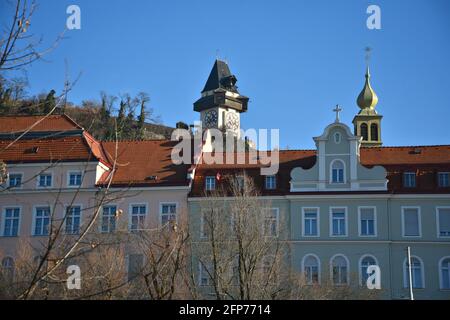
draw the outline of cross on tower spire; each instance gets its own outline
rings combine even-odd
[[[335,108],[332,111],[336,112],[336,118],[335,122],[338,123],[339,121],[340,123],[339,114],[342,110],[342,108],[339,108],[341,107],[337,104]]]

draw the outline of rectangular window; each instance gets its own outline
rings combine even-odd
[[[146,209],[146,205],[132,205],[131,208],[131,223],[130,230],[132,231],[136,231],[142,229],[144,229],[145,225]]]
[[[439,172],[438,175],[438,183],[439,187],[450,187],[450,173],[448,172]]]
[[[65,229],[66,233],[69,234],[79,234],[80,230],[81,214],[81,207],[79,206],[70,206],[66,208]]]
[[[75,186],[81,186],[82,180],[82,173],[80,172],[72,172],[70,173],[69,174],[68,185],[72,187]]]
[[[15,207],[17,208],[6,208],[4,212],[3,221],[3,236],[8,237],[13,237],[18,236],[20,217],[20,208]]]
[[[318,236],[318,209],[314,208],[306,208],[304,209],[303,210],[303,227],[304,225],[303,234],[305,236]]]
[[[106,233],[111,233],[115,231],[116,229],[116,220],[117,206],[113,205],[106,205],[108,206],[103,206],[102,213],[102,219],[101,232]]]
[[[207,176],[205,179],[205,188],[208,192],[209,191],[215,190],[215,183],[216,181],[215,176]]]
[[[208,271],[209,271],[207,267],[204,263],[200,262],[199,263],[199,285],[202,286],[208,286],[210,283],[210,275]]]
[[[52,185],[52,175],[50,174],[40,174],[38,177],[38,186],[41,187],[51,187]]]
[[[245,187],[245,180],[243,176],[237,176],[236,178],[237,186],[238,190],[243,191]]]
[[[165,225],[171,222],[176,222],[177,220],[177,205],[174,203],[170,203],[166,204],[162,204],[161,207],[161,225]]]
[[[210,231],[210,219],[212,218],[212,214],[207,208],[206,210],[202,210],[200,220],[201,218],[200,225],[200,237],[203,239],[205,239],[209,238]]]
[[[130,254],[128,257],[128,281],[131,281],[139,276],[142,272],[144,265],[144,258],[142,254]]]
[[[332,182],[335,183],[343,183],[344,181],[344,173],[343,169],[332,169]]]
[[[46,206],[47,207],[36,207],[35,211],[34,234],[36,236],[42,236],[49,235],[50,217],[50,207]]]
[[[421,236],[420,219],[420,215],[419,208],[402,208],[403,226],[403,236],[408,237],[419,237]]]
[[[416,187],[416,173],[414,172],[405,172],[403,175],[403,183],[404,187],[408,188],[412,188]]]
[[[331,211],[331,235],[334,236],[346,236],[347,233],[346,228],[347,230],[346,223],[346,209],[344,208],[332,208]]]
[[[14,173],[16,174],[9,174],[9,186],[10,188],[21,187],[22,183],[22,174]]]
[[[276,189],[276,177],[275,175],[265,176],[265,189],[269,190],[273,190]]]
[[[264,235],[267,236],[274,237],[278,236],[278,208],[271,208],[269,209],[265,209],[264,226]]]
[[[359,208],[359,214],[360,222],[359,220],[360,226],[360,236],[375,236],[376,234],[376,217],[375,208]]]
[[[439,208],[437,209],[438,221],[438,231],[439,237],[450,237],[450,208]]]

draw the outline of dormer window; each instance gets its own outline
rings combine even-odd
[[[334,183],[344,183],[344,177],[345,165],[343,161],[339,160],[334,160],[331,164],[331,182]]]
[[[403,177],[403,184],[405,188],[412,188],[416,187],[416,173],[414,172],[404,172]]]
[[[450,173],[448,172],[439,172],[438,175],[438,186],[441,187],[450,187]]]
[[[210,191],[215,190],[215,185],[216,179],[215,181],[215,176],[206,176],[205,181],[205,187],[206,191]]]
[[[265,177],[265,189],[268,190],[272,190],[276,189],[276,176],[274,175],[270,175]]]

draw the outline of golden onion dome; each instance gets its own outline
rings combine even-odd
[[[366,78],[364,87],[359,95],[357,99],[357,103],[360,108],[363,109],[374,109],[378,102],[378,98],[376,94],[372,88],[370,84],[370,76],[369,67],[367,67],[365,78]]]

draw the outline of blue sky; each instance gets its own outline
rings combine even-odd
[[[357,111],[356,98],[364,83],[364,47],[373,47],[371,63],[372,85],[379,97],[378,112],[383,115],[382,136],[385,145],[409,145],[450,144],[449,124],[450,114],[450,0],[426,0],[367,1],[359,0],[325,1],[281,1],[241,0],[213,1],[137,0],[131,1],[81,0],[37,0],[40,6],[31,23],[31,30],[49,43],[65,26],[67,5],[76,4],[81,8],[82,30],[67,31],[65,40],[44,60],[27,69],[32,93],[63,89],[66,59],[73,79],[81,72],[81,77],[69,96],[70,100],[78,103],[85,99],[98,98],[101,89],[113,94],[146,91],[151,95],[151,105],[165,124],[173,126],[177,121],[193,122],[199,116],[192,109],[192,103],[198,98],[219,49],[219,56],[229,62],[231,70],[237,77],[241,93],[250,97],[249,111],[241,117],[243,128],[280,128],[281,148],[301,149],[314,148],[312,137],[321,134],[324,127],[334,120],[333,107],[337,102],[344,108],[341,119],[349,125]],[[369,30],[366,26],[366,9],[371,3],[381,7],[382,30]],[[5,22],[6,2],[0,3],[0,21]]]

